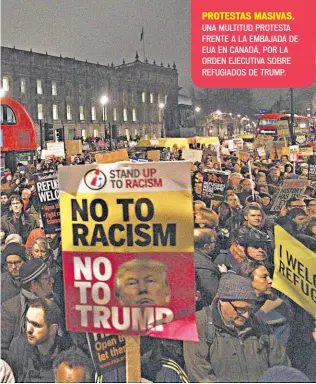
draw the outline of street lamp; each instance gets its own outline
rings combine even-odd
[[[106,106],[109,100],[108,96],[107,95],[103,95],[100,99],[100,102],[103,107],[103,114],[104,128],[104,132],[106,136]],[[112,151],[112,128],[110,122],[109,124],[109,131],[110,135],[109,146],[109,150]]]
[[[195,112],[199,113],[201,109],[201,108],[197,106],[196,108],[195,106]]]
[[[161,112],[161,124],[162,122],[161,131],[161,138],[164,138],[164,118],[163,113],[165,106],[166,105],[162,102],[160,103],[159,104],[159,108]]]

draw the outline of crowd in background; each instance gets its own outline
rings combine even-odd
[[[201,161],[191,165],[192,190],[193,199],[197,321],[200,340],[198,343],[141,337],[141,370],[143,379],[152,382],[273,382],[288,381],[303,382],[316,380],[316,327],[314,318],[284,294],[272,288],[274,265],[275,224],[279,225],[309,249],[316,253],[316,184],[311,183],[300,197],[288,199],[280,211],[270,211],[285,179],[307,179],[307,163],[291,163],[287,155],[273,161],[256,158],[244,163],[234,154],[215,160],[206,148]],[[45,233],[39,212],[39,205],[34,182],[34,173],[56,170],[61,166],[73,166],[92,162],[93,158],[88,154],[73,156],[70,161],[54,158],[27,165],[19,164],[16,170],[5,169],[1,176],[1,357],[3,382],[42,382],[66,382],[70,378],[76,382],[126,382],[125,367],[116,369],[103,375],[97,375],[93,366],[85,334],[66,331],[61,237],[59,233],[51,234]],[[228,184],[224,201],[202,199],[203,172],[208,169],[228,172]],[[182,161],[181,150],[175,153],[169,152],[168,160]]]

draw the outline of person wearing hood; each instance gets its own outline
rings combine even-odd
[[[1,303],[3,303],[9,299],[20,293],[21,285],[20,276],[19,272],[21,267],[26,260],[25,251],[25,247],[17,243],[11,243],[6,245],[2,253],[1,259],[1,263],[5,271],[1,276]]]

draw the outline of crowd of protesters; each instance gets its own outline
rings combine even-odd
[[[233,153],[215,162],[210,150],[205,150],[201,162],[192,163],[192,190],[193,200],[197,322],[200,342],[185,342],[141,336],[141,375],[145,382],[311,382],[316,380],[316,323],[312,316],[282,293],[272,288],[274,269],[274,228],[277,223],[312,251],[316,253],[316,185],[310,184],[301,197],[289,199],[279,212],[270,210],[285,179],[307,179],[306,163],[292,164],[287,155],[273,161],[256,158],[245,164]],[[1,177],[1,377],[1,382],[126,382],[125,366],[100,376],[96,374],[84,334],[66,331],[65,323],[62,248],[60,233],[48,234],[42,224],[34,182],[34,173],[56,170],[61,166],[73,166],[93,162],[92,156],[78,154],[69,161],[53,158],[33,164],[19,164],[16,170],[5,169]],[[222,170],[229,174],[228,185],[224,201],[205,201],[201,198],[203,171],[208,169]],[[168,160],[182,160],[181,152],[169,153]]]

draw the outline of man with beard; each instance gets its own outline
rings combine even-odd
[[[1,217],[8,214],[9,212],[9,198],[8,193],[4,192],[2,192],[1,195]]]
[[[19,294],[21,288],[21,284],[19,272],[20,269],[26,259],[25,252],[25,247],[17,243],[11,243],[7,245],[2,253],[2,264],[6,272],[2,274],[1,279],[1,303],[3,303],[14,296]]]
[[[257,297],[249,279],[232,273],[226,273],[220,280],[217,296],[209,307],[203,309],[196,314],[199,336],[199,342],[184,342],[184,357],[189,378],[191,382],[257,382],[266,370],[270,367],[278,365],[290,365],[289,360],[278,343],[275,334],[262,322],[255,317],[252,312],[257,301]]]
[[[10,234],[19,234],[22,238],[25,244],[31,231],[37,227],[36,220],[31,216],[28,213],[24,212],[23,202],[22,198],[18,195],[12,195],[9,200],[9,204],[10,212],[6,215],[1,217],[1,225],[2,231],[4,231],[6,237]]]
[[[9,353],[8,362],[12,369],[17,382],[27,382],[31,383],[48,382],[54,382],[53,364],[61,352],[68,350],[72,347],[71,344],[67,338],[58,336],[57,332],[59,327],[61,315],[58,306],[53,302],[47,299],[39,299],[31,303],[26,313],[26,332],[13,340],[10,347]]]

